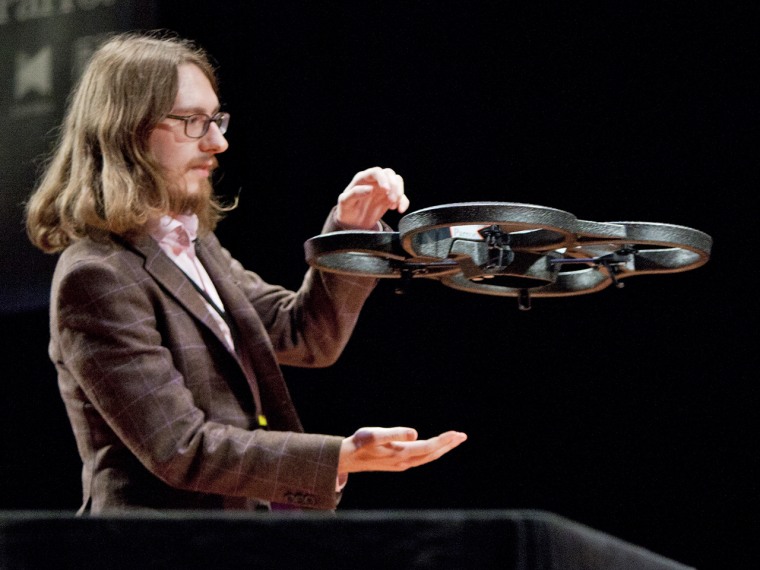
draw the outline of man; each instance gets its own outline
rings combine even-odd
[[[347,342],[362,306],[375,284],[374,280],[308,271],[297,293],[269,284],[242,267],[219,243],[212,230],[228,208],[214,198],[209,176],[217,166],[216,155],[225,151],[229,114],[220,110],[215,73],[202,49],[178,38],[146,34],[124,34],[111,38],[96,52],[73,93],[57,147],[38,186],[27,204],[27,227],[31,241],[45,252],[61,252],[52,283],[50,356],[57,369],[59,385],[83,463],[83,504],[80,512],[99,513],[115,509],[265,509],[283,505],[334,510],[349,473],[364,471],[399,471],[433,461],[466,440],[465,434],[452,431],[421,441],[413,428],[362,428],[350,437],[304,434],[278,364],[319,367],[333,364]],[[339,199],[322,231],[385,228],[380,219],[388,209],[407,210],[402,178],[391,170],[377,167],[358,172]]]

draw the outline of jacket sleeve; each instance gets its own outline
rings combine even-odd
[[[235,279],[243,290],[245,295],[253,305],[267,330],[279,362],[286,365],[306,367],[324,367],[333,364],[343,351],[357,323],[360,311],[368,297],[377,284],[377,278],[335,274],[309,268],[298,291],[290,291],[282,287],[266,283],[256,274],[246,270],[225,251],[228,262]],[[334,209],[323,228],[323,232],[335,231],[341,229],[334,220]]]

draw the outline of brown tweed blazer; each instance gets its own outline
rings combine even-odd
[[[234,325],[238,353],[229,350],[204,301],[186,277],[149,236],[134,239],[78,240],[61,254],[52,283],[50,356],[57,369],[59,385],[83,464],[83,512],[133,508],[160,509],[248,509],[271,502],[321,509],[335,509],[338,498],[335,492],[340,437],[304,434],[278,364],[319,367],[333,363],[347,342],[363,304],[376,280],[309,271],[298,293],[265,283],[257,274],[245,270],[210,234],[197,241],[197,254],[212,279]],[[258,429],[257,414],[265,413],[269,429]],[[329,220],[323,231],[338,229]]]

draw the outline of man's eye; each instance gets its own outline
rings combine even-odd
[[[191,125],[199,125],[204,123],[206,119],[206,115],[192,115],[192,116],[188,118],[188,124]]]

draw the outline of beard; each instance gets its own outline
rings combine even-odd
[[[162,191],[168,197],[168,211],[163,211],[162,214],[171,214],[197,215],[199,224],[198,231],[200,236],[215,229],[218,222],[223,216],[224,212],[234,209],[237,205],[237,199],[230,205],[223,205],[215,194],[211,177],[216,173],[217,164],[215,160],[211,168],[211,173],[208,177],[197,179],[196,186],[192,191],[188,191],[187,182],[183,177],[176,177],[170,181],[164,172],[164,183]]]
[[[176,184],[172,184],[169,189],[170,204],[170,208],[172,212],[180,214],[196,214],[201,219],[207,217],[211,207],[213,192],[213,188],[210,179],[199,180],[197,191],[191,193],[186,191],[186,189]]]

